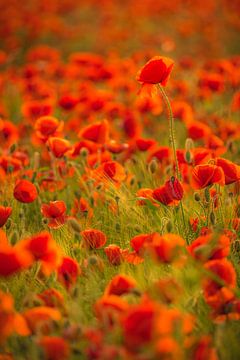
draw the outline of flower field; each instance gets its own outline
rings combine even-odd
[[[236,360],[240,358],[240,84],[239,0],[172,0],[97,0],[0,0],[0,318],[0,360]]]

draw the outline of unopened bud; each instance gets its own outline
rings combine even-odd
[[[149,170],[151,174],[153,174],[157,171],[158,165],[158,163],[156,159],[152,159],[150,163],[149,164]]]
[[[201,200],[199,193],[194,193],[194,200],[198,202]]]
[[[215,225],[216,221],[216,218],[214,213],[213,210],[210,214],[210,220],[212,225]]]
[[[186,151],[189,151],[193,149],[194,147],[194,143],[192,139],[191,138],[187,138],[185,142],[185,147]]]
[[[87,148],[83,147],[80,151],[80,155],[83,157],[87,157],[88,153],[89,155],[89,150]]]
[[[81,232],[81,227],[77,220],[74,218],[69,218],[67,222],[74,232],[79,233]]]

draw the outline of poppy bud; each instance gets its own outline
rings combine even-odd
[[[166,229],[168,233],[171,233],[173,226],[172,222],[169,220],[166,224]]]
[[[81,227],[77,220],[74,218],[69,218],[68,221],[67,221],[70,226],[74,232],[79,233],[80,233],[81,229]]]
[[[187,138],[185,142],[185,150],[188,151],[192,150],[194,147],[194,143],[192,139],[193,138]]]
[[[192,162],[192,156],[190,151],[188,149],[185,153],[185,157],[184,155],[185,161],[189,164],[193,163]]]
[[[210,214],[210,220],[212,225],[215,225],[216,221],[216,218],[214,213],[213,210]]]
[[[121,228],[121,227],[119,223],[116,223],[115,227],[117,232],[120,232]]]
[[[150,163],[149,164],[149,170],[151,174],[153,174],[157,171],[158,165],[158,163],[156,159],[152,159]]]
[[[16,143],[12,144],[9,150],[9,151],[11,154],[14,153],[15,149],[16,151],[16,144],[14,144]]]
[[[198,202],[201,200],[199,193],[194,193],[194,200]]]
[[[89,150],[87,148],[83,147],[80,151],[80,155],[83,157],[87,157],[89,153]]]
[[[18,235],[16,231],[15,230],[11,236],[10,241],[11,245],[13,245],[13,246],[17,243],[18,237]]]
[[[130,186],[133,186],[135,183],[136,182],[135,177],[132,177],[130,181]]]

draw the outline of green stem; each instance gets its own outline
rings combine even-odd
[[[170,102],[168,97],[163,87],[159,84],[158,83],[158,87],[162,96],[164,101],[167,108],[169,120],[169,134],[170,144],[172,148],[174,157],[174,160],[176,168],[176,176],[178,180],[181,180],[181,176],[177,157],[176,147],[175,136],[174,119],[172,110]],[[180,201],[180,206],[183,222],[184,227],[186,234],[187,240],[187,244],[188,242],[187,232],[185,219],[182,201]]]
[[[166,105],[168,112],[169,121],[169,125],[170,137],[169,135],[170,140],[170,144],[172,147],[176,169],[176,173],[178,181],[179,180],[181,180],[181,176],[180,174],[178,162],[177,157],[176,149],[175,136],[174,119],[172,110],[170,102],[168,97],[163,87],[159,84],[158,83],[158,87],[160,91]]]

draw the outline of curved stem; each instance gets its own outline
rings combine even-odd
[[[181,178],[181,174],[180,174],[178,162],[177,158],[176,147],[175,138],[174,119],[173,114],[169,99],[163,87],[159,84],[158,83],[158,87],[160,91],[166,105],[168,111],[169,121],[169,125],[170,137],[169,135],[170,140],[170,144],[172,148],[174,156],[174,163],[175,161],[177,179],[180,180]]]

